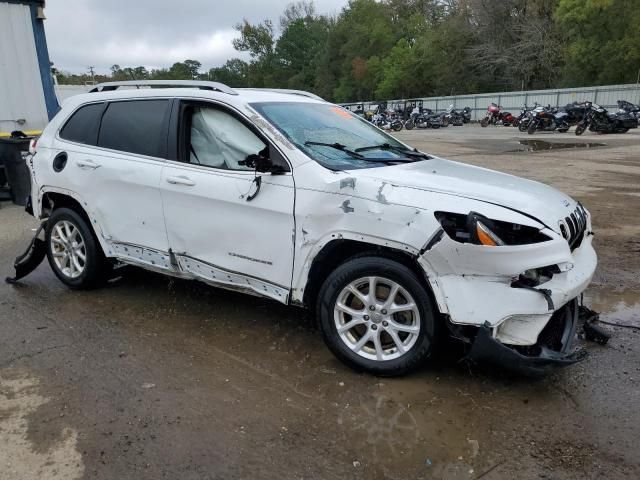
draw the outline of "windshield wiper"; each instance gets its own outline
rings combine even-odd
[[[402,147],[394,146],[388,143],[384,143],[384,144],[368,146],[366,147],[356,148],[355,153],[360,152],[372,150],[388,150],[403,154],[408,156],[417,158],[430,159],[431,157],[427,155],[416,150],[411,150]]]
[[[319,142],[307,141],[303,144],[306,146],[323,146],[333,148],[343,152],[354,158],[361,159],[365,159],[365,157],[355,151],[350,150],[346,146],[339,143],[332,143],[334,144]]]
[[[324,146],[336,149],[345,153],[352,157],[362,161],[373,163],[405,163],[414,161],[415,160],[399,158],[397,159],[391,158],[370,158],[365,156],[358,153],[359,149],[355,151],[348,149],[346,146],[339,143],[332,143],[334,144],[320,142],[306,141],[304,145],[309,146]]]

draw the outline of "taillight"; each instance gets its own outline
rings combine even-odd
[[[37,138],[33,138],[30,142],[29,147],[29,153],[32,155],[36,153],[37,140],[38,140]]]

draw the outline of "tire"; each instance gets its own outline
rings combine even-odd
[[[531,135],[534,134],[537,128],[537,122],[533,121],[531,121],[528,126],[527,131],[527,133]]]
[[[412,120],[408,120],[405,124],[404,126],[408,131],[413,130],[413,129],[415,126]]]
[[[399,376],[416,369],[434,354],[438,329],[438,318],[430,294],[411,270],[400,263],[385,257],[363,256],[350,259],[333,271],[325,281],[319,292],[316,313],[325,343],[338,359],[354,369],[380,376]],[[415,307],[405,311],[388,315],[383,305],[388,297],[393,284],[400,286],[392,302],[397,306],[410,303]],[[375,311],[364,300],[368,299],[369,284],[371,277],[377,278],[376,288]],[[337,307],[338,301],[360,315],[350,315]],[[342,332],[338,333],[338,325],[345,325],[355,320],[359,323]],[[362,293],[358,296],[347,288],[351,285]],[[393,339],[390,332],[395,332],[397,340]],[[393,328],[393,324],[402,327],[397,330]],[[379,341],[374,343],[374,335]]]
[[[108,265],[105,257],[92,229],[84,218],[74,210],[67,208],[60,208],[53,211],[47,223],[45,234],[48,261],[53,271],[60,281],[72,289],[88,289],[97,286],[106,276]]]
[[[520,121],[518,125],[518,127],[519,131],[524,133],[525,132],[527,131],[528,125],[531,122],[521,121]]]
[[[586,125],[582,124],[584,123],[579,123],[576,125],[575,134],[577,136],[579,136],[583,134],[586,129]]]
[[[396,132],[398,132],[402,130],[403,129],[403,125],[401,121],[397,120],[391,123],[391,129]]]
[[[481,127],[487,127],[489,124],[489,119],[488,117],[484,117],[481,121],[480,123]]]

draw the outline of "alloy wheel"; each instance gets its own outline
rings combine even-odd
[[[384,361],[399,358],[409,351],[415,344],[418,338],[421,326],[419,309],[414,299],[404,287],[395,281],[380,276],[370,276],[357,279],[344,287],[338,296],[334,308],[334,321],[339,336],[348,348],[358,355],[370,360]]]
[[[52,256],[56,266],[62,274],[71,279],[77,278],[84,272],[86,264],[86,248],[84,240],[77,226],[67,220],[61,220],[54,225],[51,231],[50,239]]]

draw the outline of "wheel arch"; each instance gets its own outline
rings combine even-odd
[[[304,283],[301,287],[302,292],[301,299],[303,305],[314,311],[318,294],[324,281],[330,273],[347,260],[369,255],[387,258],[396,261],[410,269],[416,276],[434,301],[434,305],[436,305],[433,292],[424,272],[417,260],[417,256],[412,252],[408,252],[398,248],[345,238],[336,238],[325,244],[313,258],[310,264]]]
[[[39,218],[44,219],[50,216],[53,211],[58,208],[68,208],[79,214],[87,223],[104,254],[108,251],[100,226],[88,209],[88,204],[79,196],[71,191],[55,188],[45,189],[44,187],[40,192]]]

